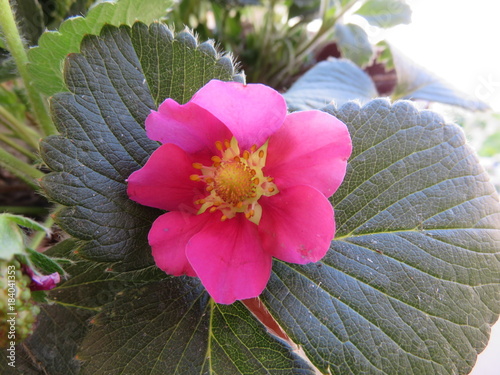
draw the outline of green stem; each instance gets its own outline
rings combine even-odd
[[[19,73],[24,82],[28,97],[34,112],[40,125],[42,130],[45,135],[56,134],[57,131],[50,117],[44,102],[44,99],[32,84],[31,78],[27,68],[28,60],[27,54],[22,41],[21,37],[17,28],[14,16],[8,0],[0,0],[0,23],[9,50],[16,64]]]
[[[4,107],[0,106],[0,116],[3,120],[2,122],[11,130],[16,133],[19,137],[36,150],[38,150],[39,146],[39,140],[42,136],[32,128],[28,126],[24,123],[20,121],[8,111]]]
[[[22,215],[35,215],[39,216],[47,214],[48,210],[46,207],[32,206],[0,206],[0,213],[4,213],[6,212],[11,214]]]
[[[1,148],[0,149],[0,165],[24,181],[29,185],[35,190],[39,190],[39,186],[35,180],[36,180],[44,176],[44,173],[29,164],[22,161],[8,152]]]
[[[34,235],[30,243],[30,248],[36,250],[47,235],[45,232],[37,231]],[[50,229],[53,225],[55,221],[54,218],[57,213],[64,207],[60,205],[59,205],[55,207],[55,208],[52,212],[52,213],[48,215],[43,225],[45,228],[49,228]]]
[[[14,149],[23,154],[32,160],[34,160],[37,158],[36,155],[31,152],[4,134],[0,132],[0,141],[4,143]]]

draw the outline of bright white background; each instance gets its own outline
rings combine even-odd
[[[412,24],[398,26],[385,33],[385,38],[412,59],[460,89],[488,103],[496,112],[500,112],[500,0],[407,0],[413,9]],[[500,375],[500,322],[493,327],[491,339],[485,351],[479,355],[477,363],[471,375]]]
[[[498,112],[500,111],[500,0],[407,0],[413,11],[411,24],[394,27],[385,34],[386,38],[400,50],[417,62],[463,91],[487,102]]]

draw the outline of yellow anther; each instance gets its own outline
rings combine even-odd
[[[242,203],[241,201],[237,203],[236,206],[237,208],[241,208],[243,205],[243,201]]]
[[[243,153],[242,157],[246,160],[248,160],[250,156],[250,152],[247,150],[246,149]]]
[[[215,144],[216,148],[221,151],[223,150],[223,145],[221,141],[216,141]]]
[[[190,175],[190,180],[195,181],[199,181],[201,179],[200,175],[192,174],[194,175]]]
[[[218,208],[216,206],[212,206],[209,211],[211,213],[215,212]]]
[[[198,169],[202,169],[203,167],[204,166],[200,163],[194,163],[192,164],[193,168]]]
[[[211,160],[215,163],[219,163],[221,162],[221,158],[219,156],[215,156],[215,155],[211,157]]]
[[[236,162],[240,162],[240,157],[236,156],[232,159]]]
[[[253,145],[252,145],[250,149],[253,154],[257,149],[257,146],[255,144]]]
[[[260,181],[259,178],[255,178],[251,181],[256,185],[259,185]]]
[[[209,192],[210,192],[215,188],[211,185],[210,185],[206,187],[206,191]]]
[[[265,154],[264,150],[260,150],[259,153],[259,158],[263,158]]]
[[[226,219],[227,221],[227,216],[225,215],[224,214],[221,218],[221,220],[223,223]]]
[[[230,148],[230,141],[226,139],[225,141],[224,139],[224,145],[226,148],[226,149]]]
[[[270,193],[274,192],[275,190],[275,188],[273,187],[271,187],[267,189]]]

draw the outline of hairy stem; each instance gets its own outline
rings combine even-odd
[[[32,160],[34,160],[37,158],[36,155],[31,152],[27,149],[4,134],[0,133],[0,142],[2,142],[19,152],[26,156]]]
[[[18,158],[1,148],[0,149],[0,166],[3,167],[24,181],[29,185],[35,190],[40,189],[36,181],[36,180],[44,176],[44,173],[27,163],[22,161]]]
[[[0,106],[0,118],[2,121],[2,123],[16,134],[24,141],[29,145],[36,150],[38,150],[39,144],[39,140],[42,136],[32,128],[20,121],[8,111],[4,107]]]
[[[47,233],[39,231],[37,232],[36,232],[31,240],[30,244],[30,248],[36,250],[40,245],[43,240],[47,235]],[[44,223],[43,224],[44,227],[50,229],[53,225],[55,221],[54,219],[56,214],[64,207],[60,205],[57,205],[47,217]]]

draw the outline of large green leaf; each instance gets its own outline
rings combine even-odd
[[[265,303],[293,340],[302,346],[314,364],[323,371],[338,374],[468,374],[476,359],[487,343],[490,327],[496,320],[500,311],[500,207],[497,195],[459,127],[445,123],[439,115],[426,111],[420,112],[409,102],[390,103],[380,98],[361,108],[353,102],[331,112],[348,125],[353,141],[353,151],[344,183],[333,197],[337,226],[337,234],[326,257],[319,263],[301,266],[275,262],[273,275],[264,296]]]
[[[6,355],[0,356],[0,372],[4,375],[16,374],[25,375],[56,374],[75,375],[80,373],[81,362],[75,357],[89,326],[88,322],[95,313],[94,311],[75,308],[71,306],[51,305],[43,304],[37,319],[37,328],[34,334],[25,341],[16,345],[15,354],[15,367],[9,366],[6,362]],[[3,349],[2,354],[7,353]]]
[[[41,144],[42,158],[54,172],[45,177],[41,184],[50,198],[66,206],[57,216],[57,222],[70,234],[85,241],[78,251],[83,257],[104,262],[121,262],[124,268],[141,268],[152,263],[147,235],[152,222],[161,212],[137,204],[129,199],[126,192],[126,180],[131,173],[141,167],[159,144],[147,138],[144,129],[144,122],[151,109],[157,108],[150,92],[156,93],[157,101],[162,101],[167,93],[178,101],[185,101],[188,95],[195,92],[211,79],[231,80],[235,70],[226,59],[218,59],[211,45],[199,44],[185,31],[175,36],[162,24],[153,24],[149,28],[137,22],[132,29],[125,26],[118,28],[110,26],[104,28],[101,37],[87,36],[82,43],[82,54],[73,54],[68,57],[65,68],[66,82],[70,92],[56,95],[51,104],[54,121],[62,135],[48,137]],[[157,79],[154,62],[165,55],[165,50],[170,50],[172,62],[169,67],[174,67],[177,77],[168,76],[165,71],[160,71],[161,81]]]
[[[273,339],[240,302],[229,306],[215,305],[196,278],[169,278],[169,279],[126,291],[113,303],[109,305],[96,317],[93,330],[86,338],[79,356],[84,362],[82,374],[215,374],[219,375],[254,374],[314,374],[305,361],[292,352],[288,346]]]
[[[331,58],[326,61],[320,62],[298,79],[284,95],[290,110],[303,110],[323,108],[332,101],[338,106],[342,105],[348,101],[355,100],[365,103],[377,96],[377,90],[371,78],[362,70],[350,61]]]
[[[391,55],[397,75],[397,84],[392,97],[395,99],[418,99],[428,101],[439,102],[455,106],[462,107],[469,110],[482,111],[489,109],[488,105],[482,101],[468,94],[462,92],[424,68],[420,66],[397,50],[391,47]]]
[[[58,92],[69,90],[63,82],[62,64],[68,54],[80,51],[80,44],[84,36],[88,34],[98,34],[105,24],[119,26],[123,24],[131,26],[134,22],[139,21],[149,23],[166,15],[167,10],[172,4],[172,0],[120,0],[113,2],[103,2],[92,8],[85,17],[77,17],[71,18],[62,23],[58,31],[47,31],[39,38],[39,46],[31,49],[28,56],[30,63],[29,68],[35,84],[41,93],[48,95],[52,95]]]
[[[386,28],[398,25],[399,24],[409,24],[411,21],[411,9],[404,0],[367,0],[355,13],[365,18],[372,25]]]

